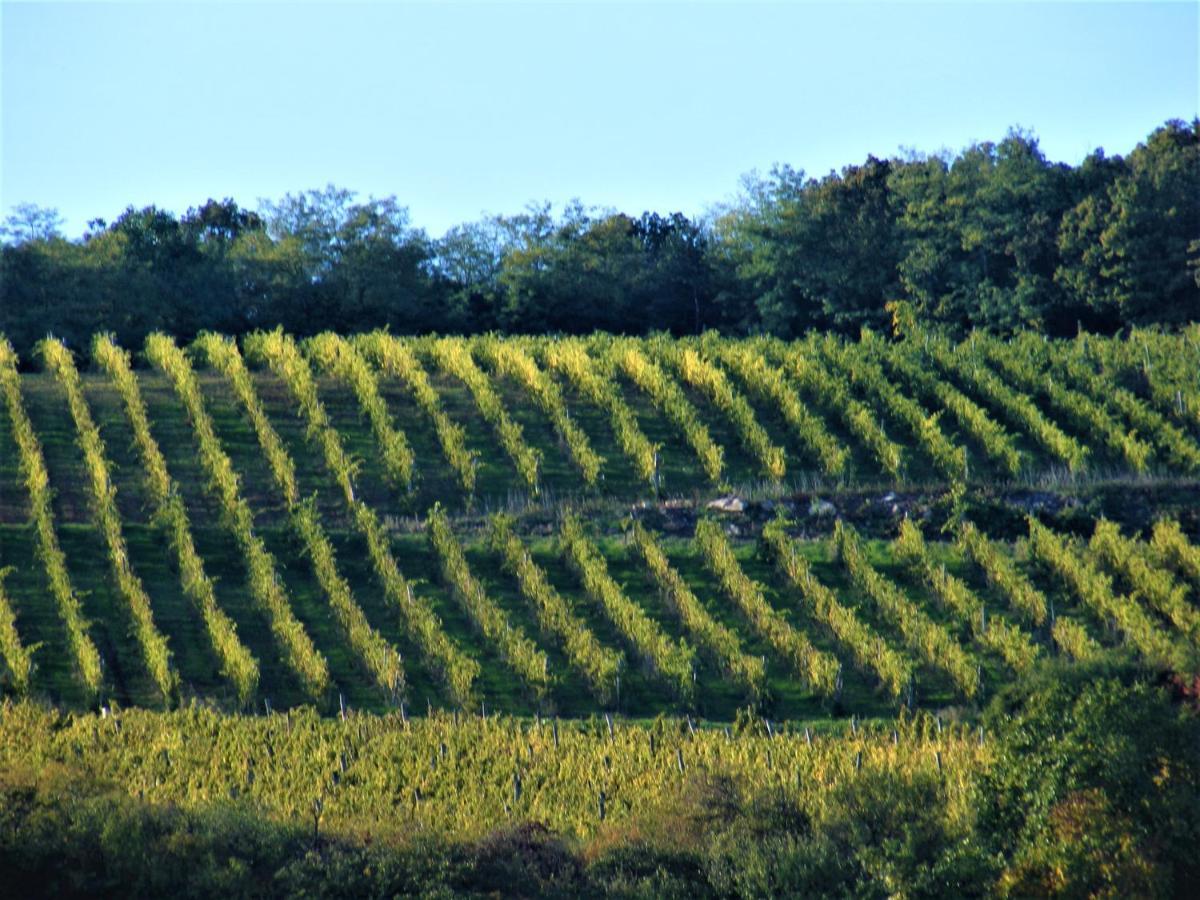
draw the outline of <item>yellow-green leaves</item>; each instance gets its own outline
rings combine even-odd
[[[100,655],[89,634],[81,603],[72,585],[66,566],[66,559],[59,544],[51,508],[51,487],[40,444],[24,407],[16,367],[17,358],[6,338],[0,335],[0,390],[4,395],[19,453],[19,464],[30,498],[32,523],[37,539],[37,554],[43,565],[51,591],[66,629],[74,663],[88,700],[96,699],[100,692],[103,680]]]

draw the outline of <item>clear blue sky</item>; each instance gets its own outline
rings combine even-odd
[[[91,217],[115,218],[125,206],[155,204],[178,213],[209,198],[230,196],[245,205],[331,182],[376,197],[394,194],[432,235],[487,212],[518,213],[528,201],[579,199],[637,214],[646,209],[697,214],[737,192],[740,174],[784,161],[815,176],[872,155],[960,148],[974,140],[1001,139],[1011,125],[1033,130],[1049,158],[1075,163],[1097,146],[1125,154],[1163,121],[1200,113],[1198,3],[702,4],[322,4],[2,3],[1,209],[27,201],[60,209],[74,237]]]

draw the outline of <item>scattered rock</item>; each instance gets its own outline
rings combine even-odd
[[[1009,494],[1005,499],[1008,504],[1028,514],[1039,513],[1045,513],[1056,514],[1065,508],[1077,506],[1079,502],[1076,498],[1055,493],[1038,491]]]
[[[809,515],[822,518],[825,517],[836,516],[837,510],[834,504],[828,501],[814,498],[809,507]]]
[[[711,500],[706,507],[720,512],[733,513],[741,513],[745,511],[746,507],[745,501],[739,497],[732,495]]]

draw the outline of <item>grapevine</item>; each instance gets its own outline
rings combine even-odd
[[[939,601],[952,612],[955,617],[968,625],[977,644],[997,654],[1016,672],[1025,673],[1032,667],[1038,656],[1038,649],[1020,629],[998,617],[987,617],[983,603],[961,580],[946,572],[945,566],[938,566],[933,559],[918,526],[907,517],[901,524],[900,533],[893,545],[897,558],[906,564],[925,584]]]
[[[573,611],[567,602],[549,582],[544,572],[536,565],[505,517],[497,515],[491,521],[490,542],[503,558],[505,568],[516,576],[522,593],[533,607],[541,629],[561,644],[569,661],[583,673],[593,693],[601,704],[610,703],[615,696],[623,663],[622,655],[601,645],[592,631]]]
[[[633,522],[630,534],[633,545],[641,556],[655,581],[684,626],[698,643],[710,652],[721,668],[747,687],[756,696],[762,693],[765,680],[765,667],[761,659],[747,655],[733,632],[713,619],[668,560],[657,540],[639,522]]]
[[[835,526],[834,542],[837,553],[856,587],[875,602],[885,616],[901,634],[910,648],[928,665],[946,672],[965,696],[973,697],[979,689],[979,671],[963,649],[944,628],[931,621],[926,614],[905,597],[898,587],[878,573],[867,559],[859,537],[852,528],[839,519]]]
[[[715,484],[721,481],[724,465],[722,448],[712,440],[707,428],[700,420],[699,414],[672,377],[648,358],[633,340],[623,339],[614,342],[608,351],[608,362],[617,368],[648,396],[657,409],[680,430],[694,451],[707,477]]]
[[[448,417],[420,362],[406,343],[381,332],[356,337],[352,342],[355,348],[371,359],[387,374],[400,378],[406,382],[417,404],[432,423],[446,459],[468,493],[474,493],[477,455],[467,448],[464,429]]]
[[[414,475],[414,457],[404,432],[395,427],[379,392],[375,374],[352,343],[339,335],[325,333],[304,342],[305,352],[323,371],[349,384],[361,409],[369,421],[386,475],[392,482],[411,489]]]
[[[178,694],[179,680],[166,639],[155,623],[150,600],[130,561],[115,498],[116,494],[101,437],[91,416],[71,354],[61,342],[50,337],[39,344],[40,354],[64,390],[75,426],[78,443],[83,452],[90,482],[94,521],[104,537],[112,573],[118,588],[132,615],[135,635],[148,670],[162,696],[170,702]]]
[[[320,699],[331,684],[327,663],[316,649],[303,626],[295,616],[279,575],[276,561],[254,530],[252,512],[241,494],[238,477],[216,434],[201,394],[198,381],[187,358],[170,337],[155,333],[147,338],[145,349],[147,358],[170,379],[187,412],[200,449],[200,457],[210,479],[210,489],[220,502],[226,526],[240,547],[247,566],[250,594],[267,619],[289,665],[311,698]]]
[[[693,674],[696,663],[694,650],[684,642],[675,642],[648,616],[642,608],[631,600],[609,574],[604,558],[594,544],[586,536],[579,520],[574,514],[568,514],[563,521],[559,536],[562,551],[578,575],[587,593],[604,611],[642,658],[653,670],[670,683],[678,696],[685,701],[690,701],[694,692]]]
[[[93,343],[93,357],[108,374],[120,393],[139,451],[145,481],[156,507],[155,519],[165,531],[174,550],[183,590],[200,612],[214,650],[221,663],[222,672],[234,685],[241,703],[248,703],[257,690],[260,674],[258,663],[238,636],[236,626],[218,605],[214,585],[195,546],[189,519],[177,485],[168,473],[164,457],[150,430],[149,420],[138,383],[131,368],[128,354],[106,336],[97,336]]]
[[[430,542],[440,562],[443,578],[474,624],[487,639],[496,645],[509,667],[520,676],[538,698],[546,697],[552,683],[547,656],[520,629],[512,627],[506,615],[487,594],[484,588],[470,571],[461,546],[451,529],[449,520],[439,506],[435,505],[427,514],[426,531]]]
[[[912,678],[912,665],[905,656],[894,649],[859,618],[853,609],[842,604],[831,590],[816,579],[806,559],[798,553],[795,545],[786,534],[786,520],[777,517],[764,527],[762,537],[764,546],[792,587],[799,591],[811,607],[814,615],[849,652],[859,670],[873,674],[893,698],[897,698]]]
[[[21,396],[16,368],[17,358],[6,338],[0,335],[0,387],[3,391],[20,457],[19,464],[29,493],[31,506],[30,516],[37,539],[37,552],[45,571],[51,592],[65,626],[73,659],[89,701],[98,697],[103,681],[100,654],[90,636],[80,601],[73,588],[56,532],[51,507],[51,489],[40,443],[26,412]]]
[[[593,450],[587,436],[569,415],[564,399],[556,383],[542,370],[525,350],[512,340],[501,340],[494,337],[487,337],[477,342],[478,351],[499,373],[520,383],[547,416],[569,451],[572,459],[587,486],[596,486],[604,459]]]
[[[542,454],[525,441],[521,426],[510,418],[500,397],[491,386],[487,377],[474,362],[464,341],[450,338],[434,340],[430,345],[430,354],[443,371],[453,375],[467,386],[482,417],[491,425],[498,440],[514,463],[518,473],[528,487],[537,493],[539,489],[539,474]]]

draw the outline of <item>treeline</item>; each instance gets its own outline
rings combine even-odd
[[[1048,162],[1035,139],[1014,131],[998,143],[975,144],[958,154],[874,159],[815,180],[786,166],[745,179],[740,197],[697,221],[680,214],[633,216],[571,204],[556,215],[548,204],[455,227],[436,240],[414,225],[394,197],[356,202],[354,193],[331,186],[265,203],[256,211],[215,199],[178,217],[155,207],[128,209],[114,221],[93,220],[81,239],[63,239],[54,212],[25,204],[7,218],[0,268],[0,327],[23,358],[49,331],[81,351],[96,331],[111,331],[122,345],[137,346],[155,329],[187,339],[206,328],[233,334],[280,325],[297,335],[389,327],[393,332],[696,332],[707,328],[793,337],[813,328],[855,334],[864,326],[881,330],[906,317],[956,335],[976,327],[1000,333],[1028,327],[1061,336],[1083,328],[1108,333],[1130,325],[1173,324],[1200,319],[1200,120],[1167,122],[1124,158],[1097,150],[1076,167]]]

